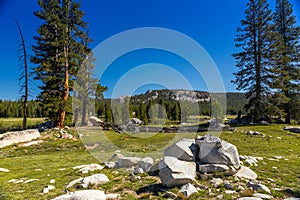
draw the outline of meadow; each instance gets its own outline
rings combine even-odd
[[[67,131],[76,137],[74,140],[62,139],[56,137],[57,131],[43,132],[41,138],[44,142],[38,146],[23,147],[16,145],[2,148],[0,152],[0,167],[5,168],[10,170],[10,172],[0,172],[0,199],[14,199],[18,200],[25,199],[50,199],[62,194],[64,194],[66,185],[71,181],[84,175],[71,168],[78,165],[96,163],[100,163],[107,160],[116,149],[120,149],[122,153],[128,152],[134,155],[152,155],[158,158],[164,148],[182,137],[189,137],[193,138],[197,135],[203,135],[206,133],[182,133],[178,134],[172,133],[160,133],[149,135],[147,133],[129,134],[120,134],[110,131],[103,131],[96,128],[81,130],[73,128]],[[222,132],[219,137],[237,146],[240,155],[247,155],[263,157],[263,160],[258,162],[258,167],[251,167],[258,175],[258,180],[262,182],[271,189],[272,195],[277,199],[282,199],[292,195],[288,192],[293,191],[295,195],[300,195],[300,134],[283,131],[284,125],[271,125],[269,126],[249,126],[237,127],[235,131]],[[104,190],[107,193],[120,193],[122,199],[164,199],[163,194],[159,193],[155,194],[143,191],[144,186],[159,184],[161,180],[156,176],[150,176],[145,173],[141,175],[141,180],[130,181],[130,173],[122,169],[104,169],[100,172],[106,174],[111,181],[106,184],[92,188]],[[209,196],[208,191],[202,191],[197,194],[191,196],[190,199],[214,199],[216,196]],[[49,183],[51,179],[55,179],[55,189],[46,194],[42,192],[44,187],[51,184]],[[265,137],[257,136],[252,136],[245,134],[249,130],[258,131],[265,134]],[[83,145],[89,146],[97,143],[101,145],[90,152]],[[202,180],[199,176],[196,181],[203,185],[209,186],[209,180]],[[223,188],[218,189],[212,188],[212,192],[216,194],[225,193]],[[23,180],[23,182],[17,183],[8,183],[12,179]],[[232,196],[224,194],[224,199],[232,199]],[[274,156],[284,156],[281,160],[274,159]],[[179,188],[174,188],[170,190],[176,194]],[[31,179],[38,179],[28,183],[24,182]],[[240,193],[241,196],[250,191],[245,191]],[[232,182],[236,181],[232,178],[228,177]],[[270,178],[275,182],[269,182]]]

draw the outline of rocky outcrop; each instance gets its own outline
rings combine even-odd
[[[32,140],[36,139],[40,137],[40,134],[38,130],[36,129],[29,129],[27,130],[21,131],[9,132],[2,134],[0,134],[0,148],[15,144],[24,142],[28,142]]]
[[[199,148],[199,152],[198,156],[200,164],[220,164],[229,166],[233,166],[236,170],[240,168],[240,162],[238,152],[236,146],[225,141],[215,136],[211,135],[205,135],[205,136],[197,138],[196,140],[196,144],[197,144]]]

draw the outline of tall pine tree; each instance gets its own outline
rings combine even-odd
[[[38,3],[41,9],[33,13],[42,21],[42,25],[38,28],[38,35],[33,38],[37,41],[33,48],[34,56],[30,59],[37,66],[34,68],[35,74],[35,79],[41,80],[42,84],[40,87],[41,91],[39,98],[44,106],[45,109],[49,110],[50,118],[55,121],[57,127],[64,127],[67,114],[71,114],[71,101],[69,94],[72,90],[75,76],[80,65],[84,58],[81,56],[84,52],[85,48],[81,41],[85,36],[86,23],[82,19],[84,14],[80,9],[80,3],[78,3],[73,0],[38,0]]]
[[[268,91],[267,79],[268,75],[267,59],[268,47],[268,33],[272,15],[266,0],[250,0],[247,5],[247,9],[245,11],[245,19],[241,21],[241,27],[237,28],[237,35],[235,41],[235,46],[241,51],[233,55],[236,61],[236,65],[238,69],[238,72],[234,73],[235,78],[232,82],[236,85],[238,90],[242,90],[246,92],[246,96],[248,100],[248,104],[244,107],[253,114],[254,120],[257,120],[259,116],[264,114],[264,107],[266,104],[265,99],[265,95]]]
[[[285,123],[291,123],[292,98],[296,92],[298,92],[300,88],[300,76],[299,78],[300,70],[300,46],[299,42],[300,36],[300,28],[296,26],[296,20],[293,14],[293,9],[291,3],[287,0],[276,0],[276,6],[273,18],[273,28],[272,32],[270,36],[270,52],[269,59],[271,68],[270,70],[271,74],[270,85],[275,91],[277,95],[281,95],[282,103],[278,106],[282,108],[285,114]]]

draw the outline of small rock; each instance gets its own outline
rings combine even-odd
[[[238,198],[238,200],[263,200],[261,198],[255,197],[241,197],[243,198]]]
[[[252,197],[257,197],[263,199],[273,199],[273,196],[268,195],[260,193],[256,193],[252,195],[254,196]]]
[[[249,188],[251,188],[256,191],[261,190],[262,190],[270,194],[271,194],[271,193],[270,189],[266,186],[257,182],[258,181],[252,181],[254,180],[247,182],[246,186]]]
[[[240,170],[233,176],[236,176],[240,178],[252,179],[256,179],[257,178],[257,174],[249,168],[244,166],[241,166]]]
[[[10,172],[10,170],[4,168],[0,168],[0,172]]]
[[[186,183],[188,184],[182,186],[179,191],[179,193],[183,194],[185,197],[188,197],[193,194],[198,192],[196,188],[190,183]]]
[[[123,167],[127,168],[128,167],[132,167],[138,165],[139,161],[140,163],[141,158],[135,157],[119,157],[118,160],[118,165],[119,167]]]
[[[28,180],[27,180],[23,183],[29,183],[34,181],[38,181],[40,179],[30,179]]]
[[[52,185],[48,185],[47,187],[49,191],[56,189],[54,188],[56,187]]]
[[[237,192],[234,190],[225,190],[225,194],[233,194]]]
[[[137,167],[135,169],[134,167],[133,173],[136,174],[140,174],[144,173],[144,172],[143,168]]]
[[[134,181],[141,180],[141,177],[140,176],[136,176],[136,175],[132,173],[131,175],[130,173],[130,181]]]
[[[51,179],[50,182],[52,184],[54,184],[56,180],[55,179]]]
[[[210,182],[211,185],[216,188],[222,185],[223,183],[222,179],[218,178],[213,178]]]
[[[106,167],[111,169],[114,168],[118,168],[118,163],[116,162],[104,162],[104,163]]]
[[[242,186],[240,185],[236,188],[240,191],[244,191],[246,189]]]
[[[44,194],[49,193],[49,191],[48,187],[44,187],[46,188],[43,188],[43,192]]]
[[[276,137],[276,139],[281,140],[283,138],[280,137]]]
[[[223,199],[224,195],[222,194],[221,194],[217,196],[216,199]]]
[[[141,160],[140,167],[146,172],[148,172],[151,168],[152,167],[154,162],[152,158],[150,157],[146,157],[142,159]]]
[[[231,183],[227,180],[225,180],[224,183],[224,188],[228,190],[232,190],[233,187]]]

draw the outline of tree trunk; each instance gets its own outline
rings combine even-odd
[[[23,52],[24,68],[24,76],[25,82],[24,80],[25,93],[23,97],[24,97],[23,106],[23,130],[27,129],[27,115],[28,97],[29,92],[28,89],[28,72],[27,57],[27,53],[24,39],[21,28],[17,20],[15,20],[18,28],[21,39]]]

